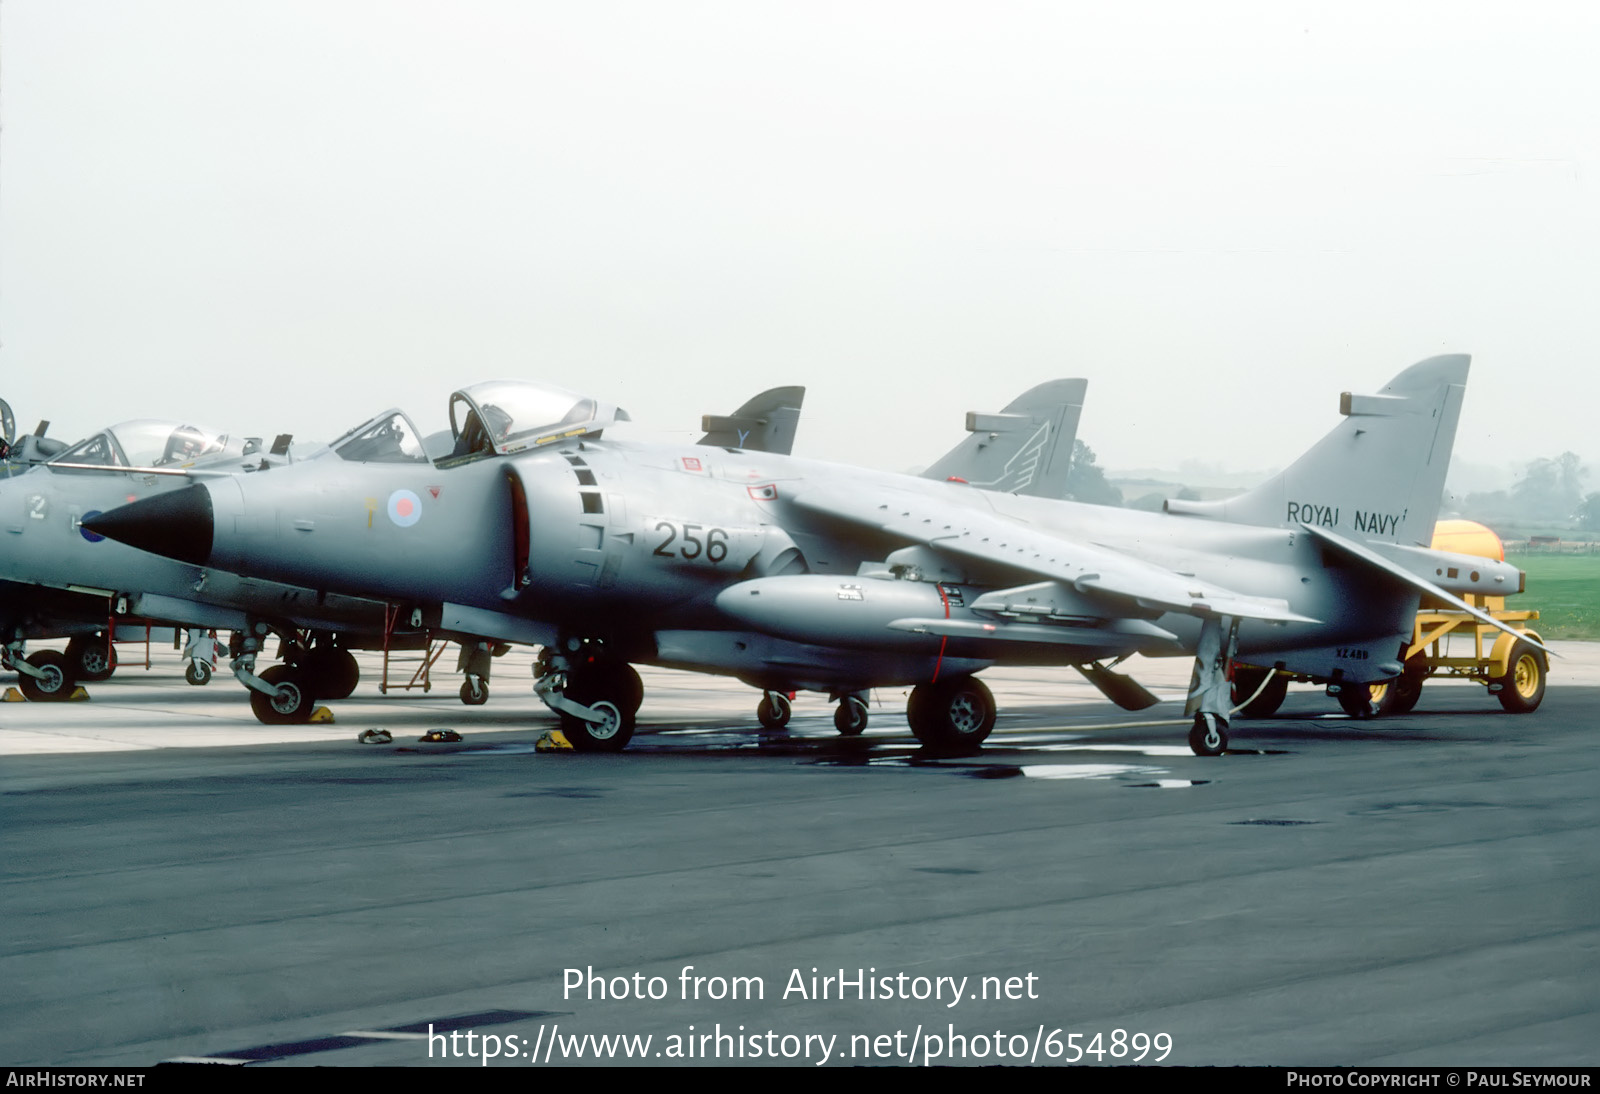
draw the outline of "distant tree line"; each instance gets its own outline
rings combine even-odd
[[[1502,523],[1600,532],[1600,491],[1585,492],[1584,485],[1589,475],[1580,458],[1572,452],[1565,452],[1556,457],[1531,461],[1509,490],[1471,493],[1459,500],[1458,507],[1464,516],[1490,523]]]
[[[1074,439],[1071,461],[1068,472],[1066,490],[1068,499],[1084,503],[1117,506],[1123,505],[1123,498],[1121,491],[1107,481],[1103,469],[1097,465],[1094,451],[1082,439]]]

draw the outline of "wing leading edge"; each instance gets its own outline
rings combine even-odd
[[[1229,617],[1284,623],[1316,623],[1321,621],[1294,612],[1285,600],[1245,595],[1204,579],[1181,574],[1103,547],[1071,540],[968,505],[956,505],[904,491],[879,504],[839,491],[811,489],[794,498],[791,504],[816,516],[857,525],[925,547],[948,558],[985,570],[1011,571],[1059,583],[1083,595],[1113,598],[1155,614],[1170,611],[1200,616]]]

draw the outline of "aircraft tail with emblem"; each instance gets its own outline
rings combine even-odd
[[[706,433],[696,444],[786,455],[791,454],[799,422],[805,391],[804,386],[785,386],[767,390],[753,397],[730,416],[706,415],[702,416],[702,428]]]
[[[1465,594],[1499,596],[1522,591],[1526,575],[1504,562],[1431,549],[1471,359],[1459,354],[1429,358],[1403,371],[1374,395],[1341,394],[1340,411],[1345,419],[1281,474],[1242,495],[1214,502],[1167,501],[1167,512],[1245,524],[1281,526],[1310,534],[1334,558],[1382,575],[1440,603],[1462,610],[1500,630],[1517,633],[1461,598]]]
[[[965,425],[970,435],[922,474],[925,479],[961,481],[982,489],[1059,499],[1064,498],[1075,436],[1084,401],[1087,381],[1080,378],[1052,380],[1028,390],[997,414],[968,412]]]
[[[1466,354],[1429,358],[1404,370],[1374,395],[1341,394],[1340,411],[1345,419],[1287,469],[1265,483],[1236,497],[1208,502],[1169,500],[1166,511],[1252,525],[1325,528],[1341,536],[1426,547],[1432,540],[1464,394],[1470,359]]]

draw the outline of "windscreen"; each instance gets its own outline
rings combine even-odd
[[[356,430],[345,440],[336,443],[334,451],[342,458],[353,462],[374,463],[426,463],[430,462],[423,448],[420,436],[408,417],[403,412],[393,411]]]

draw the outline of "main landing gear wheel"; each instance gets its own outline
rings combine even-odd
[[[1221,756],[1227,747],[1228,741],[1225,721],[1215,715],[1202,713],[1195,716],[1194,724],[1189,734],[1189,745],[1195,754],[1201,756]]]
[[[1509,658],[1507,675],[1492,679],[1490,683],[1497,683],[1502,686],[1496,694],[1503,708],[1510,713],[1531,713],[1541,704],[1546,687],[1547,673],[1542,653],[1535,647],[1520,639],[1513,647]]]
[[[347,698],[352,694],[360,679],[359,665],[354,657],[348,650],[329,646],[318,646],[304,657],[301,667],[314,683],[314,688],[320,698],[334,700]]]
[[[67,663],[76,681],[100,682],[110,678],[116,669],[117,659],[115,650],[105,635],[74,638],[68,644],[65,653]]]
[[[907,719],[914,734],[923,745],[939,748],[975,747],[981,744],[991,732],[996,718],[996,705],[987,686],[974,677],[966,676],[915,687],[907,706]]]
[[[1370,692],[1377,714],[1382,716],[1399,715],[1410,712],[1417,704],[1426,674],[1425,670],[1420,675],[1408,672],[1393,680],[1371,685]]]
[[[561,729],[577,751],[618,752],[625,748],[633,735],[637,710],[642,703],[643,687],[636,671],[626,664],[597,662],[585,665],[571,672],[564,693],[565,697],[589,707],[602,715],[602,722],[591,723],[568,713],[561,713]]]
[[[851,695],[841,699],[834,713],[834,724],[839,733],[846,736],[860,736],[868,726],[869,712],[866,703],[859,697]]]
[[[74,684],[68,659],[61,653],[51,650],[42,650],[31,655],[26,659],[28,664],[41,671],[43,677],[36,677],[20,671],[17,676],[19,688],[28,700],[36,702],[64,701],[70,696]]]
[[[1288,677],[1269,669],[1252,668],[1240,666],[1236,668],[1231,684],[1232,704],[1236,706],[1243,703],[1237,712],[1251,718],[1267,718],[1277,713],[1287,695]],[[1267,681],[1263,689],[1263,679]]]
[[[272,696],[250,689],[250,701],[253,713],[261,723],[271,725],[303,724],[309,722],[316,705],[307,673],[282,665],[273,665],[260,674],[262,680],[277,687],[276,693]]]
[[[783,729],[789,722],[792,716],[792,703],[785,693],[768,691],[764,694],[757,707],[757,718],[762,727],[769,730]]]
[[[1363,720],[1377,717],[1382,711],[1375,695],[1375,687],[1370,685],[1352,684],[1342,684],[1337,696],[1337,700],[1342,710],[1352,719]]]
[[[191,661],[185,671],[185,679],[192,686],[204,686],[209,683],[213,673],[212,665],[203,661]]]
[[[489,689],[487,684],[481,677],[469,676],[462,685],[459,693],[461,702],[466,705],[482,705],[486,703],[489,696]]]

